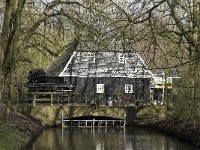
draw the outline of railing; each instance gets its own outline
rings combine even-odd
[[[78,105],[91,106],[97,107],[98,106],[107,106],[105,105],[114,106],[127,106],[132,107],[144,105],[148,105],[153,101],[147,100],[149,101],[139,100],[134,100],[122,98],[124,97],[124,93],[119,93],[111,94],[111,98],[107,104],[106,102],[106,98],[104,94],[98,94],[84,93],[82,94],[78,93],[74,93],[70,90],[64,90],[66,91],[48,92],[18,92],[17,101],[17,103],[31,103],[35,106],[38,104],[43,104],[47,103],[51,105],[52,106],[58,104]]]
[[[117,93],[109,94],[109,96],[104,94],[90,93],[75,93],[74,90],[75,85],[71,84],[57,83],[19,83],[21,84],[17,84],[18,93],[17,94],[17,104],[22,102],[26,102],[32,103],[35,107],[37,103],[38,104],[47,103],[51,105],[51,106],[57,104],[79,105],[90,105],[95,107],[99,106],[103,106],[107,105],[112,106],[137,106],[142,104],[140,103],[149,103],[150,101],[146,102],[143,100],[133,100],[136,98],[126,98],[125,93]]]
[[[24,102],[31,103],[29,102],[33,103],[34,106],[36,106],[36,102],[41,103],[50,103],[51,106],[54,106],[52,105],[56,103],[59,104],[68,103],[69,105],[70,101],[71,103],[70,96],[69,92],[71,92],[71,90],[67,91],[60,92],[62,91],[58,92],[60,91],[54,92],[18,92],[17,98],[17,102],[20,103]]]
[[[125,121],[123,120],[94,120],[96,119],[90,120],[70,120],[64,119],[62,125],[62,126],[77,127],[125,127]]]

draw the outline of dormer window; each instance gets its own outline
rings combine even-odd
[[[95,53],[88,53],[87,56],[88,59],[89,57],[89,62],[95,63]]]
[[[125,54],[119,54],[119,63],[125,64],[124,63],[126,62],[126,58]]]

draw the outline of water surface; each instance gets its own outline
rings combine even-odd
[[[125,128],[127,129],[119,128],[67,128],[63,129],[45,129],[29,149],[30,150],[198,150],[198,148],[178,140],[174,138],[160,133],[154,130],[150,130],[133,128]]]

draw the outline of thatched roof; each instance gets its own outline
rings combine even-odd
[[[62,54],[60,54],[52,64],[47,68],[46,73],[47,76],[51,76],[51,77],[53,76],[54,77],[59,75],[61,71],[62,71],[69,60],[71,56],[76,49],[78,44],[79,43],[77,39],[74,40],[70,43],[69,44]]]

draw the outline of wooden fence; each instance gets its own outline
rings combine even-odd
[[[88,93],[82,93],[84,94],[76,93],[71,92],[73,91],[68,91],[60,92],[56,91],[58,92],[18,92],[17,97],[17,102],[18,104],[23,103],[32,103],[34,106],[42,104],[50,104],[51,106],[60,104],[77,105],[83,105],[88,106],[86,105],[97,106],[107,106],[105,105],[114,106],[130,106],[141,105],[141,103],[148,105],[151,101],[135,100],[128,99],[124,98],[124,93],[116,93],[111,95],[111,98],[108,103],[106,103],[106,99],[104,94],[97,94],[94,96],[94,94]],[[93,95],[93,98],[90,97],[92,97]]]

